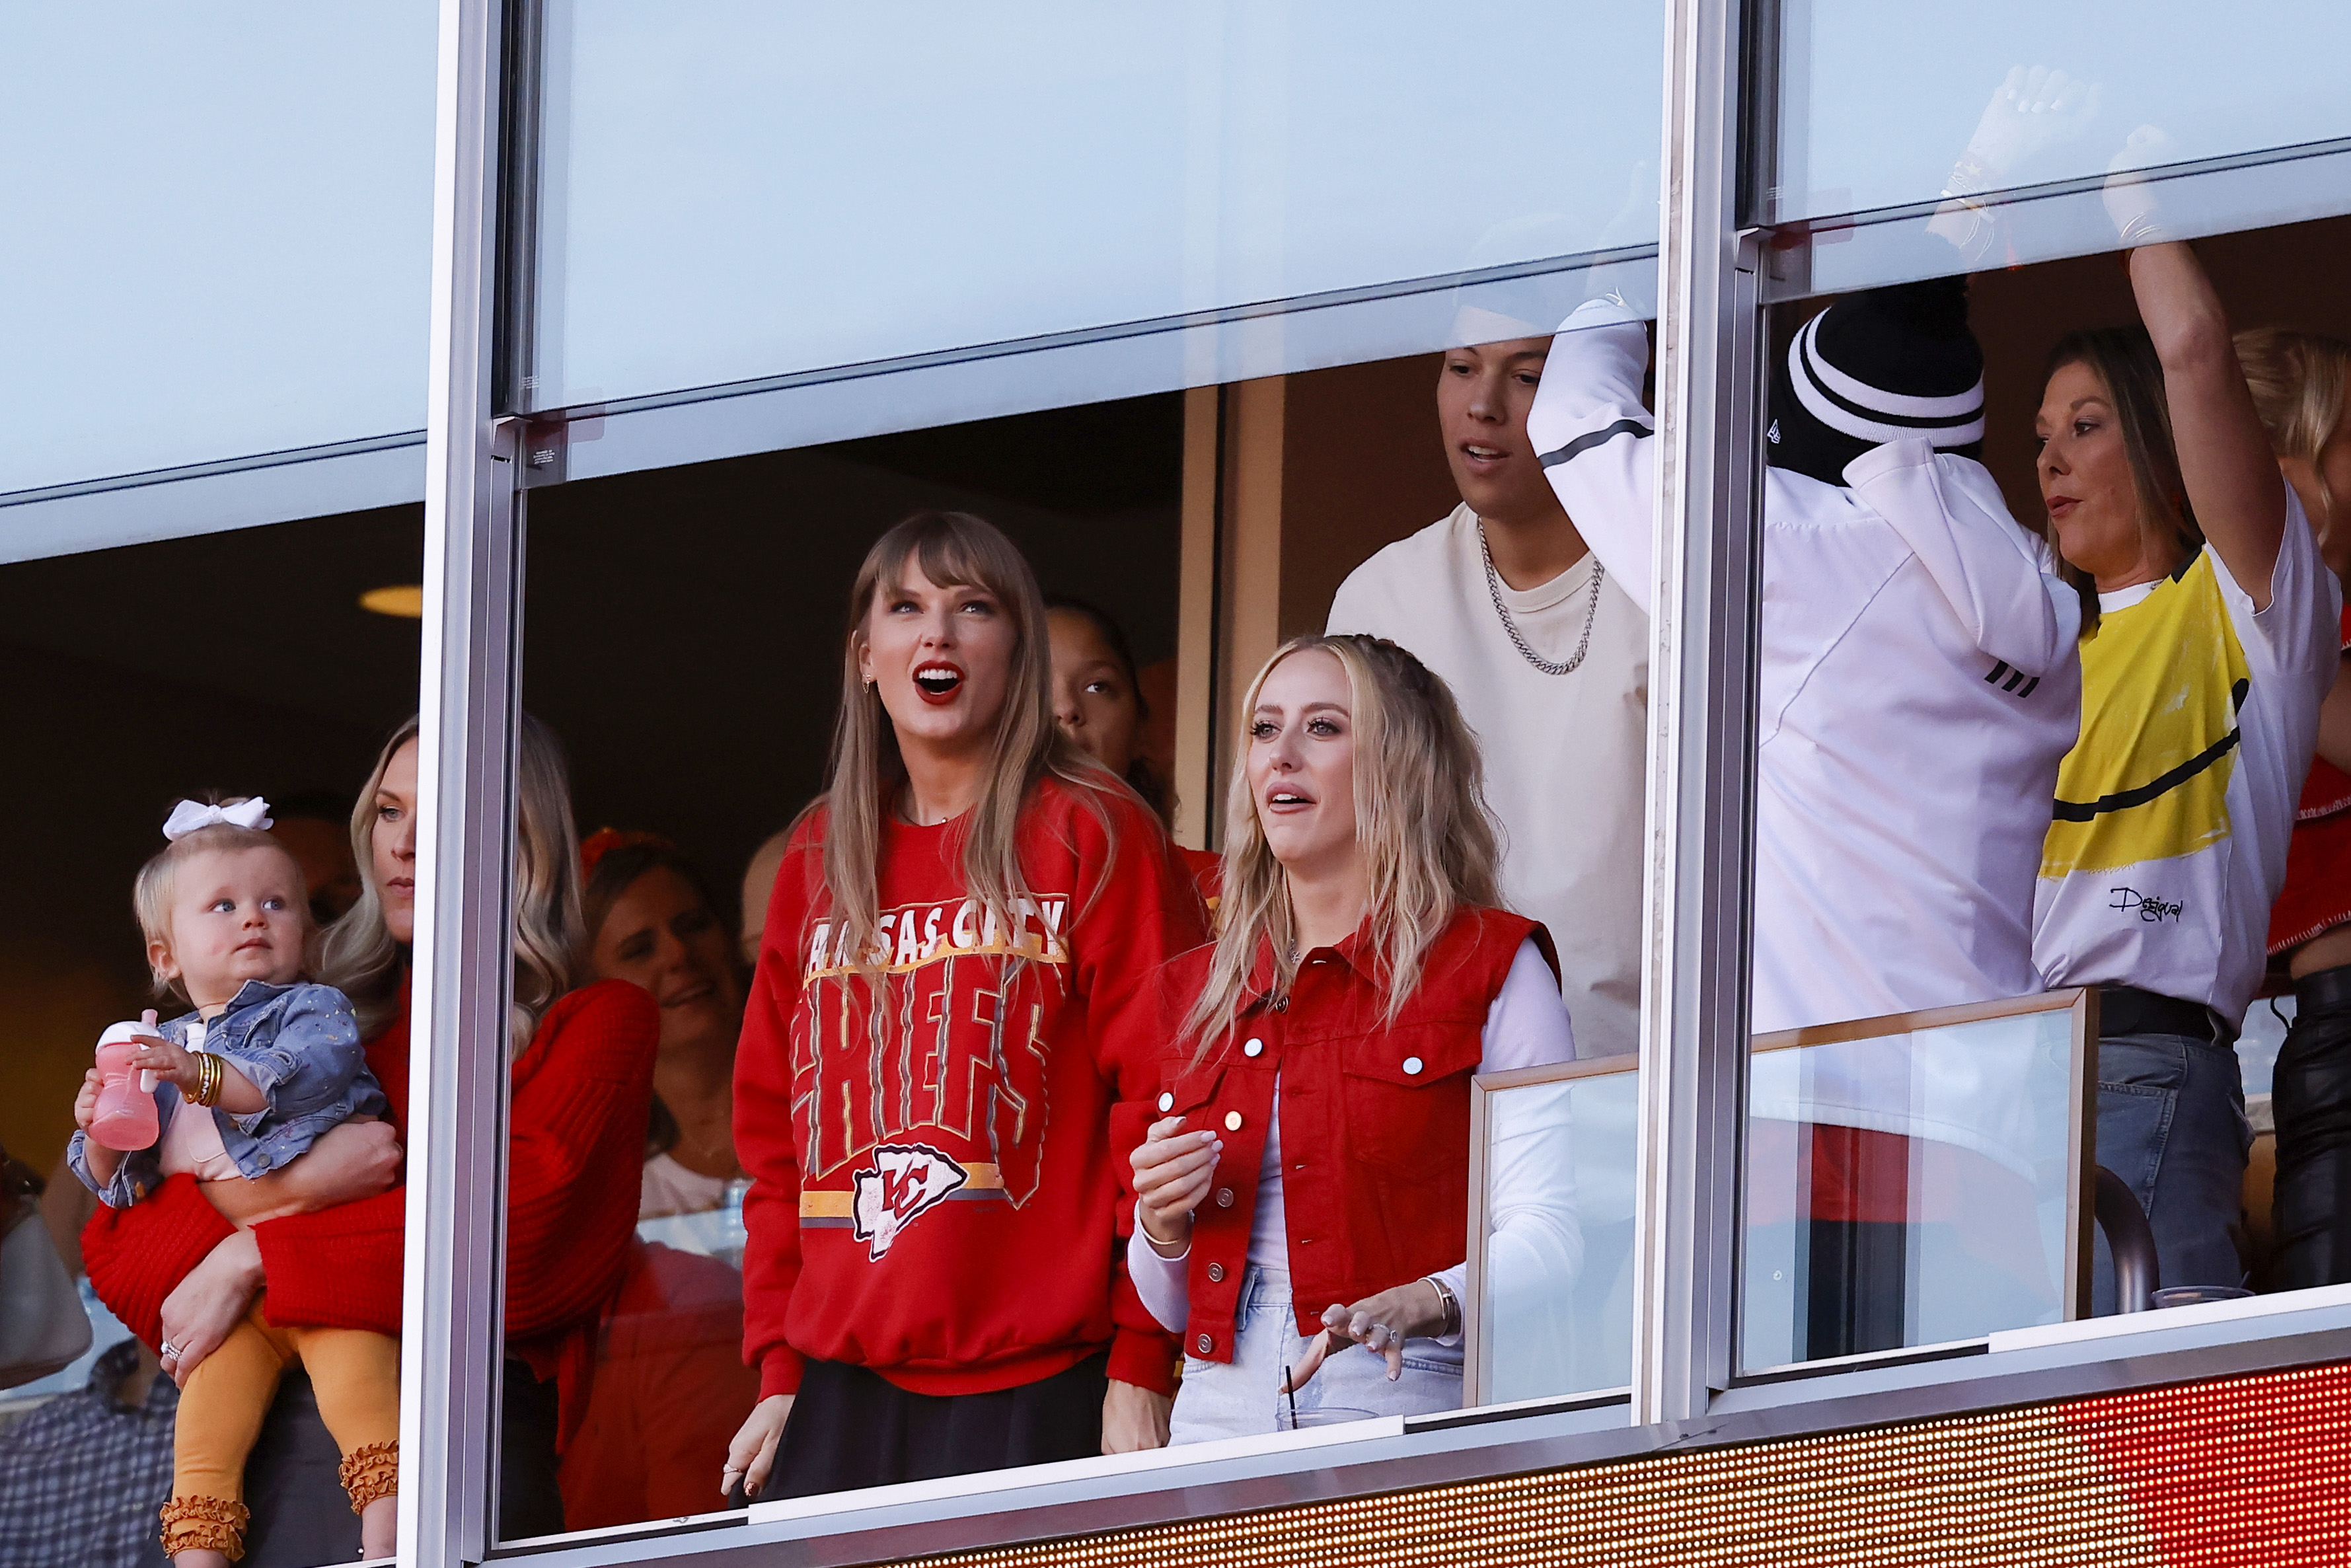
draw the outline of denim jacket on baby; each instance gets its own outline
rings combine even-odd
[[[356,1114],[383,1115],[389,1103],[366,1065],[354,1014],[347,998],[335,988],[314,984],[276,986],[251,979],[206,1029],[201,1050],[225,1057],[259,1089],[268,1102],[263,1111],[245,1115],[212,1107],[225,1150],[247,1179],[275,1171],[306,1151],[328,1129]],[[123,1208],[145,1197],[162,1181],[161,1135],[184,1106],[176,1085],[157,1083],[158,1143],[148,1149],[125,1154],[111,1183],[102,1186],[92,1180],[86,1155],[87,1134],[76,1133],[68,1154],[73,1169],[110,1207]],[[192,1013],[157,1026],[155,1032],[185,1050],[198,1014]]]

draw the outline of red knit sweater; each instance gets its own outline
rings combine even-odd
[[[1153,817],[1129,796],[1094,793],[1108,826],[1076,789],[1050,778],[1033,789],[1019,822],[1019,849],[1028,887],[1007,928],[965,896],[960,863],[964,824],[884,827],[877,881],[883,942],[860,972],[840,949],[822,883],[823,811],[811,812],[793,834],[771,901],[736,1070],[735,1140],[752,1185],[746,1202],[746,1357],[762,1368],[762,1396],[797,1391],[804,1355],[867,1367],[914,1394],[956,1395],[1000,1390],[1047,1378],[1107,1347],[1112,1378],[1172,1392],[1173,1342],[1142,1307],[1125,1273],[1108,1117],[1113,1101],[1151,1087],[1160,1050],[1151,979],[1161,962],[1205,938],[1198,899]]]
[[[621,1285],[635,1218],[659,1016],[651,996],[633,985],[608,980],[576,990],[555,1002],[513,1069],[506,1268],[507,1353],[526,1359],[537,1376],[559,1379],[567,1437],[582,1409],[598,1319]],[[266,1273],[267,1316],[281,1326],[352,1327],[398,1334],[402,1318],[405,1193],[398,1187],[371,1198],[255,1226]],[[83,1233],[84,1258],[93,1286],[110,1308],[150,1346],[161,1343],[160,1311],[165,1297],[232,1229],[186,1176],[176,1176],[128,1210],[99,1208]],[[386,1091],[395,1125],[404,1125],[409,1087],[409,1020],[403,995],[401,1014],[367,1049],[368,1064]]]

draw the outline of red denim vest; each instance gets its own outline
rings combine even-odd
[[[1419,987],[1387,1025],[1362,935],[1303,955],[1286,1006],[1267,998],[1271,955],[1261,956],[1252,996],[1231,1030],[1194,1067],[1191,1051],[1168,1056],[1154,1115],[1184,1114],[1188,1130],[1216,1130],[1224,1141],[1210,1195],[1196,1213],[1188,1265],[1189,1315],[1183,1348],[1200,1359],[1228,1362],[1277,1074],[1293,1306],[1301,1335],[1319,1330],[1322,1312],[1462,1262],[1467,1253],[1470,1082],[1483,1053],[1481,1030],[1520,945],[1531,936],[1557,968],[1541,925],[1496,909],[1462,910],[1427,952]],[[1204,985],[1213,949],[1203,947],[1170,964],[1166,994],[1177,1015]]]

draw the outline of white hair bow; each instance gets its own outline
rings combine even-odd
[[[173,841],[209,826],[225,824],[264,831],[273,825],[266,799],[255,797],[226,806],[182,800],[172,810],[162,830],[167,840]]]

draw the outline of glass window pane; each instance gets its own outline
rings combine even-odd
[[[1653,7],[1572,10],[1515,2],[1479,15],[1476,26],[1417,6],[1312,4],[1106,8],[1047,0],[976,10],[887,4],[842,10],[731,3],[683,9],[613,0],[565,0],[548,7],[535,403],[572,405],[1213,312],[1654,242],[1660,13]],[[1178,362],[1153,367],[1155,384],[1093,389],[1092,397],[1221,379]],[[1544,61],[1540,86],[1497,74],[1497,39],[1517,58]],[[1437,347],[1453,312],[1437,310],[1422,341],[1383,350]]]
[[[87,1352],[47,1378],[0,1390],[0,1562],[159,1563],[159,1513],[174,1491],[174,1458],[209,1460],[211,1486],[242,1491],[248,1563],[309,1564],[353,1561],[362,1545],[322,1406],[341,1421],[322,1363],[298,1359],[272,1383],[248,1377],[266,1319],[277,1330],[381,1326],[355,1335],[370,1364],[346,1385],[367,1408],[340,1431],[351,1448],[396,1437],[403,1219],[392,1139],[405,1121],[406,1032],[364,1005],[344,1013],[349,975],[302,938],[364,916],[350,819],[380,740],[418,704],[418,620],[363,605],[371,590],[416,590],[423,534],[421,507],[398,507],[0,567],[0,719],[17,763],[0,777],[0,813],[16,825],[0,915],[0,978],[12,1019],[0,1066],[0,1142],[48,1181],[38,1219],[8,1239],[8,1341],[28,1334],[22,1248],[54,1245],[79,1292],[91,1333]],[[256,1042],[299,1061],[303,1077],[272,1086],[250,1142],[224,1112],[192,1110],[176,1083],[144,1094],[126,1073],[120,1102],[155,1118],[130,1138],[108,1201],[67,1160],[80,1089],[103,1030],[152,1009],[166,1038],[188,1045],[199,1008],[213,1009],[204,1047],[264,1083]],[[150,910],[172,977],[159,981],[131,894],[177,800],[256,797],[269,802],[266,839],[233,829],[179,842],[170,889]],[[222,1361],[183,1394],[158,1371],[162,1302],[202,1270],[177,1322]],[[266,949],[204,943],[192,909],[226,888],[247,912],[276,892]],[[136,634],[128,605],[183,623],[202,606],[236,606],[235,656],[192,657],[195,637]],[[274,991],[246,981],[321,983],[293,993],[319,1029],[281,1027]],[[377,1081],[392,1095],[390,1128],[351,1119]],[[263,1411],[249,1448],[234,1439],[239,1405]],[[210,1154],[187,1159],[201,1117],[213,1122]],[[199,1441],[195,1412],[210,1398],[209,1442]]]
[[[719,1485],[729,1445],[759,1398],[762,1368],[746,1364],[745,1196],[754,1197],[750,1331],[768,1335],[792,1287],[777,1284],[778,1253],[793,1238],[829,1281],[857,1281],[884,1257],[901,1280],[927,1246],[1035,1246],[1035,1192],[1014,1208],[1002,1174],[1051,1131],[1056,1148],[1084,1148],[1086,1107],[1066,1071],[1053,1078],[1049,1119],[1029,1078],[997,1087],[981,1030],[956,1034],[955,1085],[977,1096],[978,1116],[929,1088],[934,1032],[944,1019],[984,1023],[998,1006],[982,955],[936,951],[891,982],[928,1015],[910,1028],[922,1051],[874,1061],[869,1107],[900,1117],[890,1136],[805,1176],[805,1195],[841,1205],[814,1214],[776,1196],[778,1153],[795,1134],[768,1101],[732,1094],[738,1055],[772,1070],[768,1033],[747,1034],[747,1009],[775,1006],[753,986],[788,827],[826,783],[846,600],[866,547],[895,520],[926,505],[969,507],[1002,528],[1053,592],[1079,597],[1116,622],[1160,723],[1131,738],[1165,778],[1173,727],[1182,402],[1163,397],[553,486],[531,494],[525,696],[538,732],[554,734],[568,759],[569,793],[525,788],[525,826],[567,812],[580,831],[585,962],[535,1028],[538,1046],[515,1067],[506,1348],[507,1389],[540,1413],[537,1425],[509,1424],[502,1536],[513,1539],[716,1512],[731,1505]],[[851,1236],[858,1168],[887,1169],[893,1193],[904,1191],[898,1157],[916,1145],[956,1161],[969,1177],[964,1200],[903,1210],[906,1250]],[[957,1357],[1016,1359],[973,1342],[972,1312],[1005,1313],[1003,1282],[965,1280],[963,1291],[908,1301],[908,1316],[958,1334]],[[900,1371],[893,1346],[862,1349],[853,1315],[831,1303],[804,1308],[810,1340]],[[1114,1249],[1106,1194],[1099,1234],[1058,1236],[1022,1287],[1081,1249],[1105,1267]],[[616,1081],[587,1116],[566,1064],[594,1061]],[[821,1124],[838,1140],[862,1125],[839,1101]],[[1092,941],[1102,917],[1080,910],[1072,940]],[[1071,463],[1070,453],[1117,451],[1116,463]],[[935,934],[946,945],[956,930],[952,901]],[[559,1466],[550,1462],[556,1418],[567,1432]],[[1062,1061],[1085,1042],[1063,1030]],[[597,1176],[610,1155],[626,1180]],[[805,952],[799,931],[773,946]]]
[[[435,7],[420,0],[358,7],[270,3],[219,11],[140,1],[100,7],[11,4],[0,8],[0,295],[13,302],[0,348],[0,494],[420,430],[424,422]]]
[[[2320,1284],[2345,1217],[2322,1178],[2334,1134],[2321,1071],[2327,1007],[2259,1000],[2336,968],[2343,905],[2327,838],[2347,792],[2306,753],[2330,683],[2340,684],[2340,488],[2318,489],[2307,455],[2341,423],[2323,400],[2346,358],[2351,319],[2332,268],[2351,222],[2340,216],[2134,252],[2127,269],[2110,253],[1842,296],[1824,308],[1773,314],[1767,453],[1754,953],[1756,1028],[1767,1032],[2096,983],[2103,988],[2095,1158],[2131,1189],[2103,1210],[2117,1228],[2141,1206],[2167,1287],[2228,1293]],[[2001,1316],[2059,1307],[1990,1273],[1945,1273],[1954,1248],[2027,1258],[2029,1194],[2016,1179],[1907,1125],[1934,1115],[1947,1064],[1927,1057],[1884,1070],[1917,1104],[1877,1103],[1873,1122],[1771,1060],[1755,1064],[1743,1357],[1749,1368],[1974,1336]],[[2233,446],[2277,520],[2260,619],[2215,586],[2191,633],[2158,620],[2230,569],[2231,497],[2191,463],[2184,502],[2219,527],[2182,539],[2150,486],[2108,512],[2157,542],[2141,580],[2113,567],[2081,525],[2076,441],[2117,428],[2085,414],[2126,372],[2082,359],[2113,345],[2202,438]],[[2281,190],[2318,156],[2164,180],[2222,193]],[[2135,1309],[2103,1226],[2077,1317]],[[1938,423],[1937,504],[1896,481],[1925,452],[1895,437]],[[2207,283],[2224,319],[2164,318]],[[2141,415],[2150,465],[2187,440]],[[2268,675],[2238,682],[2204,647],[2261,661]],[[1892,691],[1904,718],[1887,741],[1851,714],[1885,712]],[[1955,1228],[1935,1208],[1956,1186],[1972,1196]],[[1865,581],[1844,578],[1873,535],[1881,552]],[[2245,418],[2214,412],[2241,369]],[[1834,555],[1812,528],[1851,519]],[[1871,242],[1817,246],[1816,268]],[[2189,758],[2227,756],[2227,777]],[[2095,185],[2079,199],[2106,222]],[[2005,1305],[1971,1289],[2000,1282]]]
[[[726,1449],[768,1387],[799,1381],[780,1469],[752,1511],[805,1511],[807,1495],[925,1475],[943,1480],[1035,1459],[1093,1457],[1105,1437],[1150,1445],[1133,1416],[1191,1355],[1167,1415],[1176,1448],[1336,1423],[1455,1411],[1465,1398],[1463,1329],[1503,1347],[1481,1401],[1614,1390],[1628,1377],[1636,1034],[1646,625],[1593,558],[1531,551],[1571,529],[1522,432],[1544,351],[1541,338],[664,469],[567,481],[531,490],[526,702],[569,754],[569,810],[587,837],[578,1009],[637,1008],[634,1071],[569,1155],[521,1151],[573,1029],[557,1002],[514,1073],[507,1384],[541,1413],[536,1435],[508,1423],[507,1479],[558,1420],[572,1433],[552,1482],[572,1531],[717,1511]],[[1425,963],[1403,1019],[1336,1044],[1364,998],[1317,936],[1290,998],[1255,998],[1202,1068],[1157,1009],[1141,1021],[1111,988],[1203,939],[1191,879],[1220,898],[1215,803],[1235,811],[1247,690],[1284,637],[1336,622],[1422,648],[1486,747],[1487,800],[1509,830],[1499,898],[1559,932],[1557,971],[1516,916],[1463,915]],[[956,860],[933,882],[936,831],[908,821],[912,783],[846,779],[882,809],[874,898],[894,934],[886,971],[867,980],[842,972],[832,902],[778,832],[833,833],[836,816],[797,817],[829,779],[836,705],[905,749],[934,697],[967,688],[877,653],[878,694],[841,669],[843,602],[869,543],[913,509],[967,507],[998,527],[1047,592],[1079,601],[1044,617],[1060,724],[1131,781],[1193,852],[1154,869],[1146,824],[1125,817],[1114,875],[1168,894],[1130,907],[1083,896],[1098,856],[1044,863],[1076,892],[1040,895],[1066,956],[1007,974]],[[1176,1113],[1222,1138],[1186,1258],[1140,1264],[1106,1182]],[[1046,1411],[1030,1448],[866,1445],[850,1409],[966,1395]],[[1491,1248],[1471,1227],[1473,1076],[1549,1069],[1587,1051],[1598,1076],[1510,1101],[1495,1123]],[[1405,1376],[1312,1326],[1331,1304],[1370,1303],[1414,1345]],[[600,1139],[629,1182],[525,1180]],[[592,1348],[597,1372],[583,1401],[549,1350],[549,1333]],[[857,619],[869,647],[917,594],[913,585]],[[507,1506],[504,1536],[551,1531],[558,1511]],[[568,1325],[543,1312],[550,1263],[574,1291]],[[1498,591],[1482,557],[1480,518],[1489,524],[1513,587]],[[525,789],[524,825],[559,816],[552,788]],[[1007,1018],[1038,1041],[1033,1059],[995,1044]],[[1052,1334],[1050,1360],[990,1333]],[[988,653],[977,622],[953,635],[974,664]],[[1493,1279],[1491,1308],[1466,1277],[1472,1250]],[[1501,848],[1463,827],[1465,864]],[[1387,743],[1378,766],[1409,769],[1419,753]],[[1072,1152],[1067,1165],[1029,1159],[1038,1139]],[[1571,758],[1582,807],[1555,810]],[[1279,1371],[1317,1365],[1287,1400]],[[1447,740],[1453,781],[1472,734]],[[1008,1009],[1006,987],[1045,988]],[[1056,809],[1040,784],[1022,810]]]
[[[1912,1030],[1890,1026],[1815,1044],[1764,1041],[1750,1060],[1740,1362],[1750,1372],[1801,1362],[1980,1338],[1994,1331],[2063,1321],[2082,1307],[2069,1283],[2085,1241],[2081,1184],[2080,1013],[2069,996],[2036,1011]]]
[[[2351,41],[2351,12],[2326,0],[2287,0],[2231,13],[2223,26],[2196,0],[2106,1],[2057,9],[2010,0],[1971,9],[1961,26],[1944,9],[1889,7],[1859,0],[1794,0],[1782,8],[1781,99],[1769,222],[1933,202],[1943,193],[1972,193],[2104,174],[2118,153],[2149,164],[2202,160],[2351,136],[2351,98],[2343,93],[2338,63]]]
[[[1479,1200],[1486,1243],[1481,1270],[1473,1281],[1479,1325],[1475,1385],[1464,1404],[1497,1404],[1622,1388],[1630,1382],[1638,1089],[1637,1058],[1614,1058],[1580,1065],[1579,1075],[1483,1091],[1486,1181]]]

